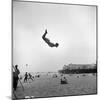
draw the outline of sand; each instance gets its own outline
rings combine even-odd
[[[95,94],[97,93],[96,80],[96,75],[88,74],[86,74],[86,76],[81,75],[83,74],[76,74],[68,75],[68,74],[64,76],[67,78],[68,82],[68,84],[61,84],[60,81],[61,77],[58,73],[57,77],[58,76],[57,78],[53,78],[53,74],[41,74],[40,78],[35,78],[34,81],[30,80],[24,84],[23,79],[21,81],[24,87],[24,92],[23,90],[20,83],[18,83],[18,87],[16,91],[15,92],[15,93],[18,98],[30,98],[27,96],[32,96],[33,98],[42,97],[48,97],[59,96],[80,95],[91,94]]]

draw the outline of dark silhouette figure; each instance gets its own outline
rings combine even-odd
[[[55,44],[51,42],[50,41],[47,37],[46,39],[47,30],[46,28],[44,35],[43,33],[42,39],[51,47],[58,47],[59,45],[60,44],[56,43]]]
[[[16,91],[18,83],[19,77],[17,76],[21,73],[20,72],[18,68],[18,65],[15,65],[15,71],[13,73],[13,87],[15,91]]]
[[[27,82],[28,76],[27,71],[25,74],[24,82]]]

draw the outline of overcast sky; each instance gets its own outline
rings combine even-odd
[[[87,6],[73,5],[53,4],[42,3],[26,2],[18,2],[14,1],[13,4],[13,55],[13,65],[17,64],[19,65],[19,69],[23,72],[28,71],[35,72],[39,71],[37,72],[43,71],[41,72],[50,71],[56,71],[60,69],[62,69],[63,65],[71,63],[78,64],[88,64],[95,63],[96,61],[96,7],[94,6]],[[45,30],[46,28],[48,31],[47,37],[54,43],[58,42],[60,47],[56,48],[52,48],[50,47],[43,41],[42,36],[44,34]],[[28,66],[25,65],[28,64]]]

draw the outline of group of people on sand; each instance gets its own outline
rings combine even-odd
[[[13,87],[14,91],[16,91],[18,84],[18,79],[20,82],[19,73],[20,75],[20,70],[18,69],[18,65],[14,65],[16,66],[13,66]],[[33,77],[34,78],[31,74],[26,72],[24,76],[24,82],[28,82],[26,81],[30,79],[33,81]],[[21,78],[22,80],[22,77]]]
[[[25,73],[24,82],[28,82],[26,81],[30,79],[33,81],[33,79],[34,77],[29,73],[27,72]]]
[[[20,72],[18,68],[18,65],[15,65],[15,67],[13,66],[14,69],[13,74],[13,89],[16,90],[18,85],[18,80],[20,80],[19,77]],[[27,82],[30,78],[33,82],[34,78],[34,77],[38,77],[39,79],[40,75],[32,76],[30,73],[26,72],[24,76],[24,82]],[[61,79],[60,80],[61,84],[68,84],[68,81],[64,75],[61,75]],[[54,75],[53,77],[57,77],[57,74],[56,76]]]

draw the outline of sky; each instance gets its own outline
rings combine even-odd
[[[13,65],[18,64],[20,71],[23,72],[27,71],[30,72],[38,72],[57,71],[63,68],[63,66],[71,63],[76,64],[87,64],[96,63],[96,7],[94,6],[86,6],[74,5],[54,4],[45,3],[27,2],[23,2],[13,1]],[[59,43],[59,45],[56,49],[56,47],[51,48],[43,41],[42,37],[43,33],[44,34],[46,28],[48,32],[48,33],[46,37],[48,37],[52,43]]]

